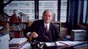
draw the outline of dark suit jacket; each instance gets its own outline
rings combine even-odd
[[[25,37],[27,32],[31,32],[35,31],[38,35],[39,36],[35,39],[38,41],[43,42],[53,42],[58,40],[59,39],[60,39],[58,31],[56,27],[53,23],[50,23],[49,32],[47,33],[46,34],[44,24],[43,20],[36,20],[38,21],[34,21],[32,25],[24,30]]]

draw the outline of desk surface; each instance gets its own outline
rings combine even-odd
[[[88,47],[87,43],[88,45],[88,41],[57,41],[55,42],[42,42],[44,43],[48,46],[46,47],[54,46],[58,46],[56,47],[60,49],[70,47],[79,48],[83,48],[87,49]],[[27,42],[27,43],[23,45],[20,49],[31,49],[31,46],[29,42]],[[40,43],[42,43],[41,41]]]
[[[88,44],[87,46],[88,42],[88,41],[58,41],[54,42],[46,42],[46,45],[49,46],[56,46],[60,48],[72,47],[77,48],[87,47],[88,49]]]

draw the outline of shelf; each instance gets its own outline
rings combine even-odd
[[[21,32],[21,30],[19,31],[15,31],[12,30],[8,32]]]
[[[24,37],[24,35],[23,30],[29,26],[27,25],[31,22],[5,22],[7,23],[9,27],[8,26],[9,30],[10,37],[15,38]]]
[[[18,23],[16,24],[26,23],[30,23],[28,22],[8,22],[6,23],[11,23],[15,24]]]

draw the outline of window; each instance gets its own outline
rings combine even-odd
[[[34,4],[34,0],[32,1],[27,1],[23,0],[25,1],[13,1],[4,8],[4,10],[10,17],[12,15],[14,8],[16,11],[18,17],[18,13],[22,12],[22,13],[27,15],[28,16],[28,20],[33,19],[35,18],[35,14],[34,9],[35,9]],[[6,1],[5,0],[5,2],[6,2]]]
[[[49,9],[53,11],[53,16],[54,16],[53,20],[58,21],[58,17],[60,17],[60,21],[62,22],[66,22],[67,10],[67,0],[61,0],[61,7],[60,5],[61,9],[60,7],[60,12],[58,10],[58,0],[34,0],[26,1],[28,0],[24,1],[26,0],[22,1],[18,0],[20,1],[13,1],[5,7],[4,11],[10,16],[12,15],[12,11],[15,9],[17,10],[17,13],[21,12],[28,15],[29,17],[29,21],[31,19],[35,19],[35,10],[35,6],[38,6],[40,8],[36,8],[38,11],[39,9],[39,19],[42,19],[42,14],[45,9]],[[35,2],[36,1],[38,1],[39,5],[36,5]],[[58,16],[58,12],[59,14],[60,13],[60,16]]]
[[[58,0],[53,1],[49,1],[45,0],[47,1],[39,1],[39,19],[42,19],[42,14],[45,9],[49,9],[53,11],[54,16],[54,20],[57,21],[57,17],[58,7]]]
[[[86,14],[86,22],[88,25],[88,14]],[[88,0],[87,1],[87,12],[85,13],[88,13]]]
[[[67,10],[67,0],[61,0],[61,4],[60,13],[60,21],[62,22],[66,22]]]
[[[84,1],[83,10],[83,23],[86,23],[86,19],[87,13],[87,0]]]

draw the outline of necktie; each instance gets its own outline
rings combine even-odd
[[[48,28],[46,24],[46,32],[48,32]]]

